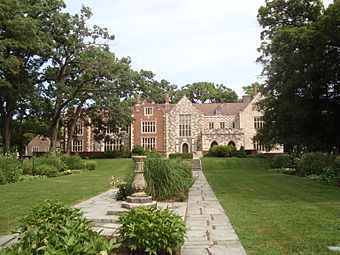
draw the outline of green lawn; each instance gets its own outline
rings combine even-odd
[[[246,159],[230,158],[226,159],[216,158],[204,158],[202,162],[205,175],[228,216],[248,254],[268,255],[277,254],[289,255],[303,254],[307,255],[318,254],[339,254],[328,251],[327,246],[336,244],[340,246],[340,187],[319,185],[303,178],[270,172],[265,166],[265,159]]]
[[[0,235],[14,230],[18,223],[17,217],[24,215],[32,206],[46,199],[55,199],[71,205],[105,191],[110,188],[109,180],[111,176],[124,177],[126,172],[130,166],[133,163],[131,159],[98,159],[97,162],[96,170],[82,173],[78,175],[71,175],[52,178],[41,180],[35,180],[26,182],[3,185],[0,185],[0,199],[1,203],[0,214]]]

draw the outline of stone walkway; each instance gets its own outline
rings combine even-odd
[[[181,255],[247,255],[239,240],[223,209],[209,185],[202,171],[199,160],[193,160],[192,165],[193,169],[193,173],[196,179],[195,184],[190,188],[186,216],[186,224],[189,228],[186,241],[182,247],[181,251]]]
[[[158,202],[158,207],[167,207],[180,215],[185,221],[188,228],[187,238],[181,249],[181,255],[247,255],[239,240],[223,209],[209,185],[201,169],[200,160],[192,160],[193,173],[196,180],[189,192],[188,202],[176,202],[168,203]],[[98,231],[102,235],[108,238],[113,237],[118,226],[116,222],[118,213],[127,210],[121,207],[121,201],[114,200],[114,190],[110,190],[99,195],[78,203],[74,207],[81,209],[89,220],[93,222],[94,226],[94,230]],[[16,236],[9,235],[0,238],[0,246],[7,246],[16,241]]]

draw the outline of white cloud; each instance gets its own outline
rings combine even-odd
[[[159,79],[165,79],[180,86],[197,81],[210,81],[226,84],[233,89],[240,95],[242,91],[241,87],[256,81],[262,67],[254,63],[259,54],[256,49],[260,46],[260,29],[256,19],[258,8],[264,4],[264,0],[141,0],[85,0],[81,1],[67,0],[66,2],[71,12],[79,11],[81,3],[92,8],[93,14],[92,23],[107,27],[117,37],[112,43],[112,49],[119,57],[128,56],[132,57],[132,66],[138,70],[142,68],[154,71]]]

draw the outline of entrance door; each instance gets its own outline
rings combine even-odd
[[[182,153],[189,153],[189,147],[187,143],[184,143],[182,146]]]

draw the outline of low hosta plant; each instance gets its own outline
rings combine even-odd
[[[96,232],[91,229],[91,223],[87,220],[79,209],[71,208],[61,203],[47,200],[30,210],[30,213],[21,219],[19,242],[6,251],[6,254],[85,254],[107,254],[119,246],[114,239],[110,241],[105,240]]]
[[[143,251],[149,254],[149,255],[162,253],[171,254],[183,244],[187,230],[185,224],[179,215],[178,215],[166,208],[162,209],[155,207],[146,207],[142,206],[120,214],[118,220],[121,225],[118,229],[118,233],[122,239],[123,245],[132,251]]]

